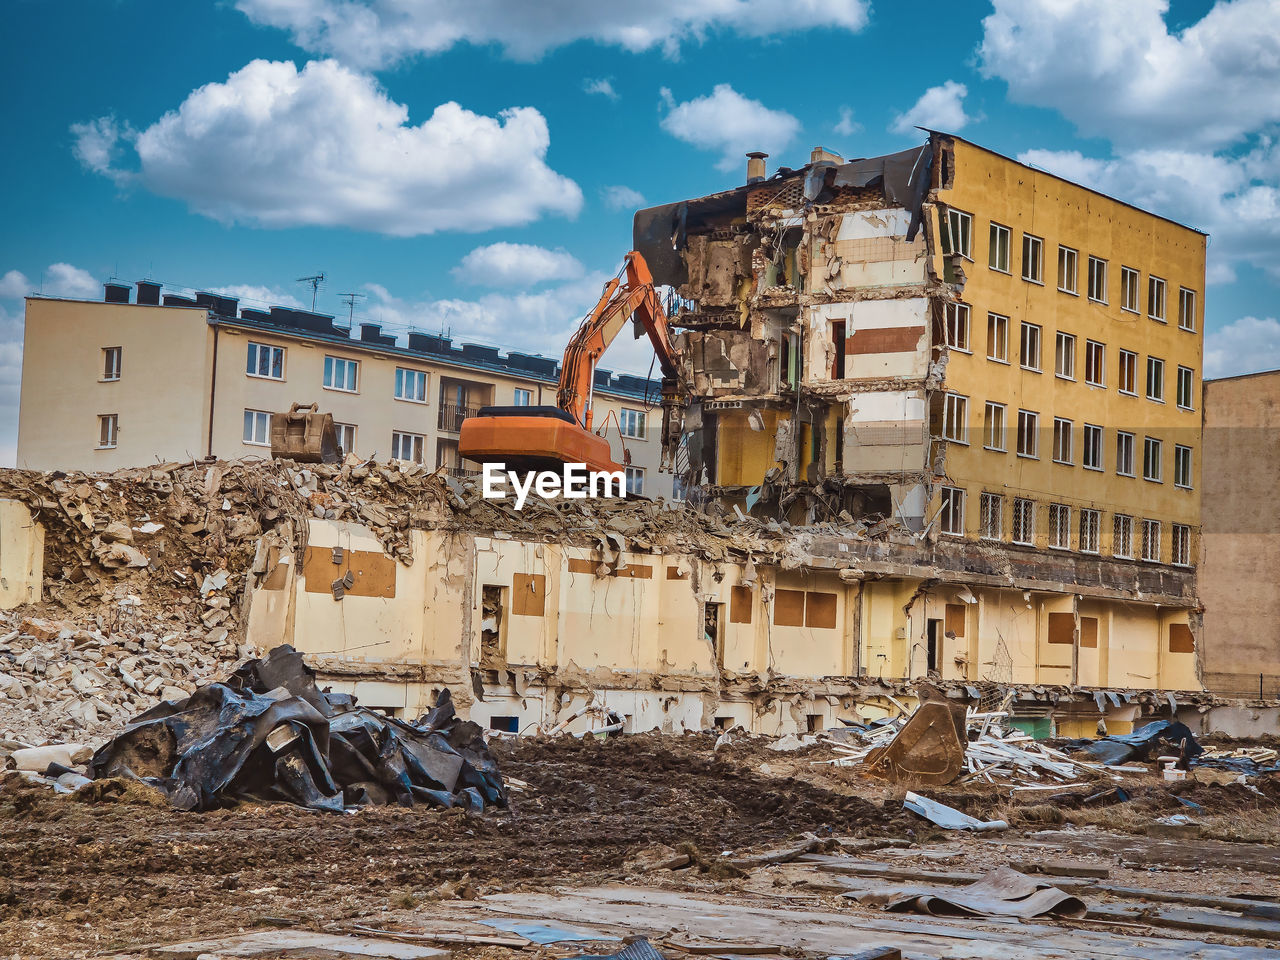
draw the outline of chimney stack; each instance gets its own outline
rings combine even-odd
[[[746,153],[748,159],[747,172],[747,184],[763,181],[766,177],[766,166],[765,161],[769,154],[762,152],[757,151]]]

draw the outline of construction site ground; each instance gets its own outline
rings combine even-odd
[[[1067,800],[967,784],[920,791],[980,818],[1004,818],[1010,830],[976,835],[944,831],[902,808],[905,788],[868,779],[856,768],[814,763],[834,755],[822,745],[783,754],[769,749],[770,738],[744,738],[715,750],[716,736],[646,734],[608,739],[533,739],[495,744],[504,775],[519,783],[509,812],[472,815],[455,810],[385,807],[344,814],[318,813],[287,805],[245,806],[201,814],[173,811],[159,794],[134,782],[98,781],[71,797],[6,776],[0,788],[0,957],[192,956],[163,945],[246,933],[396,931],[401,946],[431,943],[414,937],[498,933],[474,921],[502,913],[649,936],[666,956],[716,950],[801,955],[851,954],[878,944],[898,947],[909,957],[1117,956],[1222,958],[1272,955],[1280,920],[1196,923],[1194,898],[1258,898],[1274,907],[1280,893],[1280,785],[1273,775],[1244,784],[1128,777],[1131,801],[1105,807],[1082,804],[1091,789],[1073,787]],[[1002,864],[1025,870],[1060,859],[1075,864],[1074,874],[1048,878],[1106,914],[1102,919],[1021,921],[927,917],[894,913],[841,895],[852,889],[901,887],[904,881],[953,884]],[[434,942],[459,958],[543,958],[614,952],[621,943],[504,946]],[[820,854],[741,870],[725,864],[752,852],[785,849],[808,833],[823,841]],[[1190,809],[1178,797],[1198,804],[1199,839],[1147,837],[1152,820]],[[1098,890],[1096,884],[1167,892],[1183,903],[1157,902]],[[291,951],[284,941],[257,956],[342,956]],[[688,867],[648,869],[685,855]]]

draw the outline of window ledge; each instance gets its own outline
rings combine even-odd
[[[986,359],[992,362],[995,362],[1004,365],[1009,366],[1011,362],[1006,359],[1001,359],[994,357],[988,355]]]
[[[1075,376],[1070,376],[1060,373],[1055,373],[1055,377],[1062,380],[1072,382],[1077,382]]]
[[[275,382],[286,382],[286,378],[282,376],[280,377],[251,373],[246,372],[246,377],[250,378]]]
[[[121,378],[119,377],[102,377],[98,379],[98,383],[111,383],[120,382]]]
[[[972,355],[972,350],[969,348],[962,347],[946,344],[949,350],[966,354]]]
[[[1167,325],[1168,322],[1166,318],[1159,317],[1148,314],[1148,318],[1154,322],[1155,322]]]
[[[1029,454],[1018,452],[1017,457],[1025,459],[1034,460],[1039,460],[1040,458],[1035,454]]]
[[[338,392],[353,395],[358,395],[359,391],[358,390],[349,390],[341,387],[323,386],[322,389],[333,392]]]
[[[99,445],[95,446],[94,450],[113,450],[118,448],[118,444],[111,444],[109,445]]]
[[[1121,312],[1128,313],[1136,315],[1140,315],[1140,311],[1138,309],[1121,306]]]
[[[1078,297],[1079,295],[1078,290],[1072,290],[1061,287],[1058,287],[1057,290],[1062,293],[1073,296]]]
[[[1012,277],[1011,270],[1007,269],[1002,269],[998,267],[989,265],[989,270],[1008,276]]]
[[[991,452],[1006,453],[1008,452],[1007,448],[1002,448],[984,445],[983,449]]]
[[[1175,489],[1188,491],[1192,491],[1194,488],[1190,485],[1174,483]]]
[[[1101,466],[1096,466],[1082,465],[1083,469],[1095,472],[1104,472],[1105,468]]]
[[[242,440],[242,444],[245,445],[259,447],[265,447],[269,448],[271,446],[270,442],[260,442],[256,441]]]
[[[1118,390],[1118,394],[1122,396],[1131,397],[1137,398],[1137,392],[1122,390]]]
[[[394,397],[393,399],[397,401],[417,404],[426,406],[429,405],[429,400],[425,399],[421,400],[405,397]],[[337,391],[341,393],[346,391]]]
[[[1073,461],[1065,460],[1055,458],[1051,461],[1056,464],[1069,466],[1073,466],[1075,465]]]
[[[1088,297],[1088,302],[1097,304],[1105,306],[1109,306],[1109,301],[1105,300],[1100,300],[1092,297]]]
[[[1044,287],[1044,282],[1041,280],[1032,278],[1024,275],[1021,279],[1027,282]]]
[[[1034,372],[1038,374],[1042,374],[1043,372],[1042,368],[1037,368],[1021,364],[1020,363],[1020,369],[1024,371],[1030,372]]]
[[[1106,389],[1106,384],[1099,382],[1094,382],[1086,380],[1084,381],[1086,386],[1101,389]]]
[[[1157,484],[1163,484],[1163,480],[1161,479],[1144,476],[1143,479],[1147,482],[1151,482]]]

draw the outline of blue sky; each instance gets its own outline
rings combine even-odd
[[[643,5],[580,0],[420,0],[230,0],[176,3],[157,0],[10,0],[6,7],[7,56],[0,62],[6,142],[0,163],[0,464],[13,461],[25,293],[96,297],[108,277],[230,291],[248,298],[310,305],[310,292],[294,278],[324,271],[318,309],[346,315],[339,293],[362,293],[355,317],[384,322],[389,331],[451,329],[455,337],[555,354],[628,248],[634,208],[710,192],[742,182],[745,149],[768,149],[771,165],[801,166],[818,143],[849,157],[876,155],[921,142],[913,122],[943,128],[1210,232],[1205,374],[1224,375],[1280,366],[1280,143],[1280,0],[1006,0],[913,4],[843,0],[653,0]],[[619,342],[604,366],[646,373],[645,347]]]

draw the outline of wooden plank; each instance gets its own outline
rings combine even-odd
[[[1280,941],[1280,921],[1245,917],[1210,910],[1184,907],[1116,904],[1100,904],[1089,907],[1088,918],[1140,921],[1154,926]]]
[[[546,590],[546,577],[541,574],[526,574],[518,573],[513,575],[512,592],[512,614],[523,616],[545,616]]]
[[[752,587],[741,585],[736,585],[731,588],[730,605],[730,622],[737,624],[752,624],[753,596]]]
[[[775,591],[773,624],[781,626],[794,626],[798,627],[804,625],[805,591],[778,589]]]
[[[343,578],[348,571],[352,572],[353,586],[345,588],[345,596],[392,598],[396,597],[396,561],[377,551],[343,550],[341,563],[333,563],[334,548],[308,546],[304,552],[303,571],[306,593],[331,593],[333,581]]]
[[[837,624],[837,597],[835,593],[815,592],[810,591],[805,593],[805,625],[810,628],[827,629],[834,629]]]

